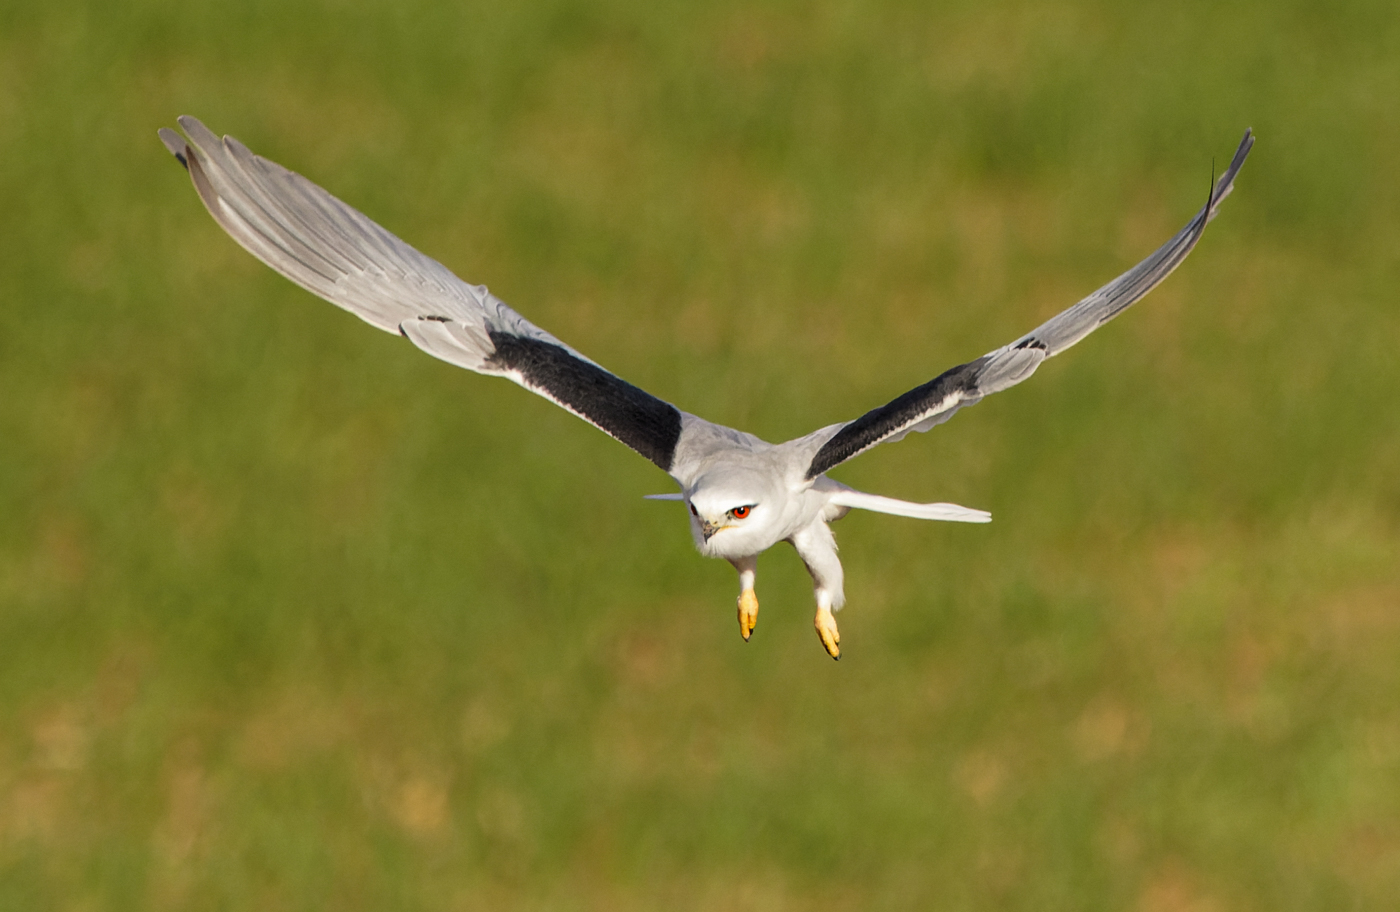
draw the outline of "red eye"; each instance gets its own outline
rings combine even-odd
[[[697,511],[693,504],[690,504],[689,508],[692,515],[698,515]]]
[[[732,516],[737,519],[745,519],[750,512],[751,506],[741,506],[735,508],[730,511]]]

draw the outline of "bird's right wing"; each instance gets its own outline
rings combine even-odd
[[[307,179],[253,153],[231,136],[221,139],[192,116],[178,119],[188,138],[164,127],[158,132],[165,146],[187,169],[197,191],[215,221],[244,248],[283,276],[382,330],[403,335],[429,354],[469,370],[508,378],[586,420],[669,472],[682,429],[682,413],[675,407],[618,378],[530,322],[479,285],[471,285]]]
[[[955,367],[916,388],[850,422],[825,428],[801,440],[815,451],[805,475],[809,480],[881,443],[898,440],[911,431],[924,432],[948,419],[959,409],[1027,379],[1043,360],[1064,351],[1147,294],[1170,274],[1195,247],[1221,202],[1230,194],[1236,176],[1255,142],[1252,132],[1247,130],[1227,170],[1212,186],[1207,203],[1183,229],[1140,263],[1023,337],[970,362]]]

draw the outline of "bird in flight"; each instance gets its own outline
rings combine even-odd
[[[1226,172],[1212,184],[1206,204],[1179,232],[1139,264],[1019,339],[945,372],[864,415],[779,444],[702,419],[629,384],[532,323],[481,286],[468,283],[307,179],[255,154],[233,137],[219,138],[194,117],[179,117],[185,136],[165,127],[158,132],[166,148],[185,166],[202,201],[217,223],[245,249],[293,282],[383,330],[403,336],[430,355],[475,372],[504,377],[574,413],[656,464],[679,484],[680,492],[649,497],[684,502],[694,543],[703,556],[727,559],[739,573],[738,620],[745,641],[754,631],[759,607],[754,587],[758,555],[782,541],[792,544],[812,577],[816,603],[815,628],[827,653],[838,659],[840,638],[834,615],[844,604],[843,572],[830,524],[855,508],[920,519],[988,523],[990,513],[946,503],[916,504],[854,490],[828,477],[827,472],[873,447],[942,424],[960,409],[1028,378],[1044,360],[1065,350],[1147,294],[1188,256],[1227,195],[1255,140],[1247,130]]]

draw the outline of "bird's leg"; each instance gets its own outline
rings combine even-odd
[[[730,559],[731,563],[739,573],[741,591],[737,601],[737,614],[742,637],[748,641],[756,625],[759,604],[754,589],[757,556],[751,556],[746,558]]]
[[[839,633],[833,614],[844,604],[843,574],[832,533],[826,522],[818,520],[789,538],[812,576],[817,605],[814,626],[825,650],[834,659],[840,659]]]

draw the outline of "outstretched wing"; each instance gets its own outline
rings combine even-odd
[[[820,443],[805,474],[810,480],[878,444],[899,439],[911,431],[923,432],[949,419],[960,408],[974,404],[988,394],[1003,390],[1028,378],[1045,359],[1062,352],[1144,296],[1168,276],[1195,247],[1221,202],[1230,194],[1236,176],[1255,141],[1251,130],[1246,132],[1226,172],[1213,185],[1207,203],[1182,230],[1139,264],[1023,337],[970,362],[958,366],[853,421],[816,432],[812,443]]]
[[[164,127],[158,132],[167,149],[186,167],[203,202],[218,224],[248,251],[288,279],[383,330],[401,334],[431,355],[479,373],[506,377],[586,420],[668,471],[683,427],[681,411],[615,376],[528,321],[481,286],[472,286],[307,179],[255,154],[230,136],[221,140],[193,116],[178,119],[188,138]]]

